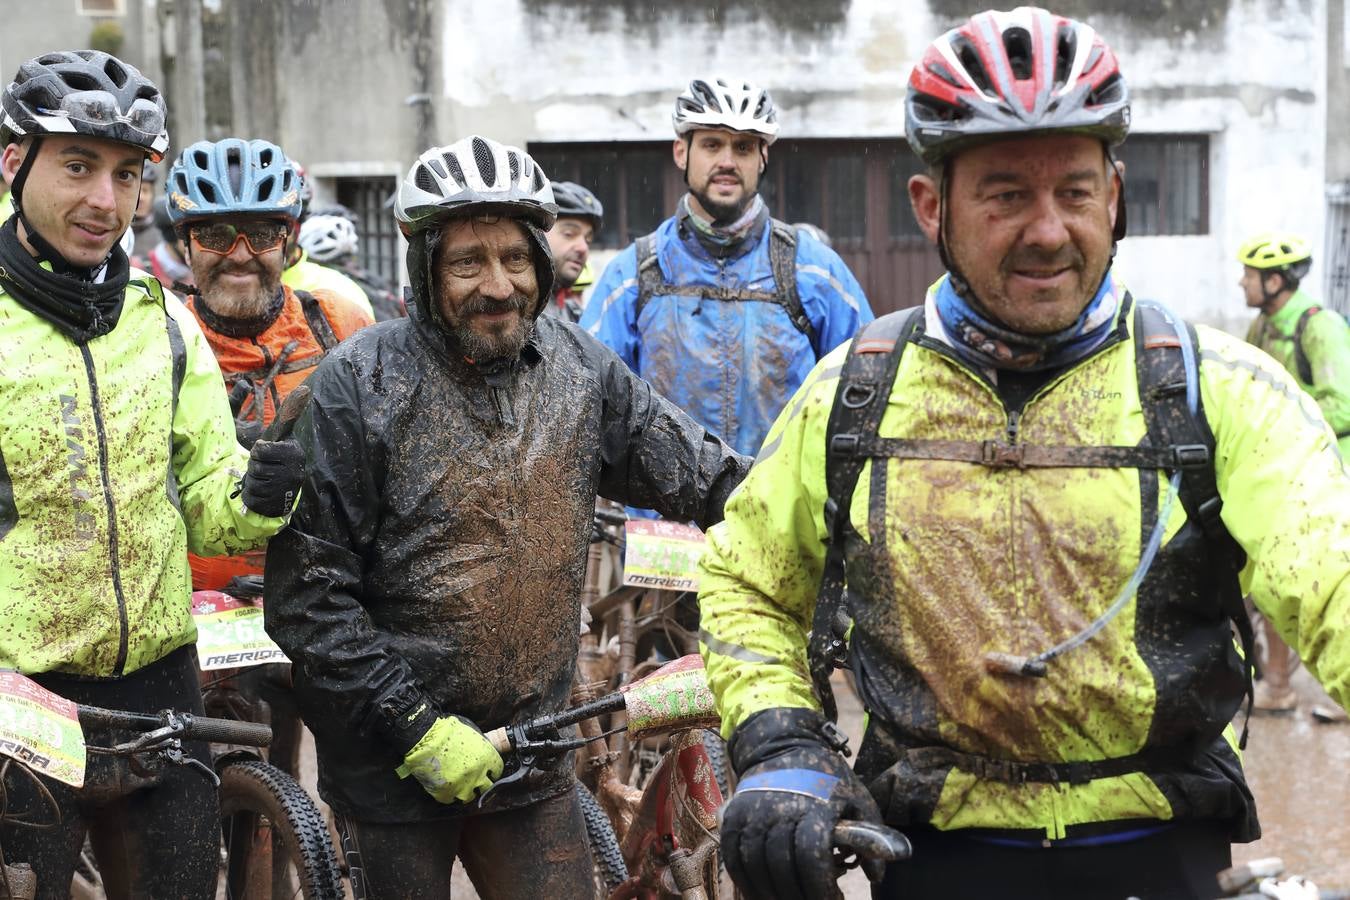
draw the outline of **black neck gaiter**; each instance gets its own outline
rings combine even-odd
[[[125,300],[130,268],[128,258],[120,246],[115,245],[108,259],[104,280],[98,284],[45,270],[23,245],[17,233],[18,216],[13,216],[0,227],[0,285],[19,305],[52,324],[78,344],[110,333],[116,325]]]

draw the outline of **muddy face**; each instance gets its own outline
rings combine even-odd
[[[531,241],[523,226],[512,219],[495,218],[453,219],[443,229],[433,251],[432,268],[437,306],[449,329],[467,355],[476,361],[507,358],[517,355],[532,332],[533,324],[529,312],[537,307],[539,291]]]
[[[979,307],[1012,330],[1026,334],[1051,334],[1071,326],[1095,294],[1111,261],[1112,233],[1119,196],[1119,181],[1109,167],[1100,142],[1090,137],[1058,135],[1001,141],[968,149],[947,163],[945,199],[940,196],[942,187],[926,174],[911,179],[910,192],[919,221],[931,241],[942,235],[954,266],[968,282]]]

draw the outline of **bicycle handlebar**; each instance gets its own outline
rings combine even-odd
[[[912,854],[912,845],[904,834],[888,826],[853,820],[840,820],[832,831],[831,842],[836,849],[853,851],[860,858],[889,862],[894,862],[908,859]]]
[[[182,739],[263,747],[270,746],[273,732],[269,726],[257,723],[205,717],[187,713],[178,713],[166,710],[156,714],[141,714],[84,705],[79,705],[78,710],[81,726],[112,728],[148,732],[163,728],[181,728]]]

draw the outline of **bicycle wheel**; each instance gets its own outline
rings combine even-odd
[[[585,822],[588,842],[592,854],[597,896],[606,896],[628,878],[628,871],[612,824],[597,800],[583,784],[577,782],[575,789]]]
[[[312,799],[293,778],[273,766],[249,755],[223,759],[218,766],[221,783],[219,791],[224,847],[225,897],[270,900],[301,897],[305,900],[340,900],[344,893],[334,851],[323,819]]]

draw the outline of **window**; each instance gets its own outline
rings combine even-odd
[[[1201,235],[1209,233],[1209,138],[1205,135],[1134,135],[1117,150],[1117,157],[1125,163],[1125,196],[1128,230],[1130,235]]]
[[[120,16],[125,14],[125,0],[77,0],[77,10],[79,14],[89,16]]]
[[[573,181],[591,190],[602,203],[605,213],[601,232],[596,237],[595,246],[618,250],[652,230],[671,213],[682,186],[671,158],[670,142],[656,143],[595,143],[531,144],[528,151],[552,181]]]
[[[397,189],[397,179],[392,176],[371,177],[340,177],[334,179],[336,200],[359,217],[357,228],[360,239],[358,256],[362,267],[386,278],[396,284],[400,282],[399,265],[400,240],[390,202]]]

